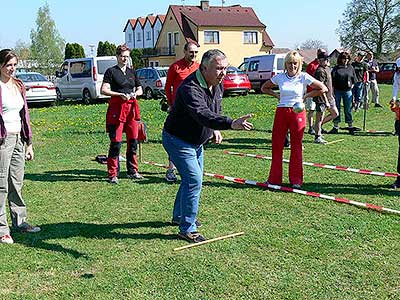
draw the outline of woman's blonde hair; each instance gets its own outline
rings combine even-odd
[[[299,67],[298,68],[297,72],[295,75],[299,74],[302,70],[303,60],[303,58],[298,51],[294,50],[292,50],[286,55],[285,60],[285,69],[287,72],[287,64],[291,62],[297,62]]]

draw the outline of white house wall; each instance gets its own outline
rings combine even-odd
[[[131,49],[135,48],[135,45],[134,40],[135,42],[133,29],[131,25],[131,24],[129,24],[126,29],[125,34],[125,44]],[[130,34],[130,39],[129,37]]]
[[[153,48],[154,43],[153,42],[153,29],[149,20],[147,19],[143,29],[144,35],[144,48]]]

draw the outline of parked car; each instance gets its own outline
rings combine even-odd
[[[55,82],[58,99],[72,98],[73,99],[81,99],[84,103],[89,104],[92,99],[107,98],[107,96],[101,94],[100,89],[102,84],[105,71],[109,68],[117,64],[117,58],[114,56],[104,56],[100,57],[80,58],[70,59],[66,59],[61,66],[59,71],[56,72],[56,80]]]
[[[19,72],[15,74],[17,78],[23,81],[26,89],[26,98],[28,103],[48,103],[53,104],[56,102],[57,98],[56,92],[55,85],[46,78],[46,77],[39,73],[35,72]]]
[[[268,80],[273,76],[284,71],[284,61],[286,54],[271,54],[267,55],[263,55],[253,56],[246,59],[239,67],[239,69],[244,70],[247,75],[250,81],[252,89],[257,92],[261,92],[261,86]]]
[[[394,62],[387,62],[383,63],[380,63],[379,66],[379,71],[380,72],[376,73],[376,78],[378,83],[392,83],[393,81],[393,77],[396,70],[396,63]]]
[[[249,91],[251,88],[251,84],[248,77],[244,72],[237,68],[230,65],[227,69],[227,74],[224,78],[223,83],[224,91],[224,95],[231,94],[238,94],[247,95]]]
[[[157,98],[155,99],[165,96],[165,85],[168,69],[167,67],[148,67],[146,68],[142,68],[136,70],[138,78],[141,82],[145,99]]]

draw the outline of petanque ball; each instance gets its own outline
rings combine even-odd
[[[296,102],[294,106],[293,107],[293,111],[297,113],[301,113],[305,108],[304,103],[302,102]]]

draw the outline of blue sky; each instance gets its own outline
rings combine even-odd
[[[6,2],[0,18],[0,48],[13,47],[18,39],[30,43],[30,30],[36,27],[35,21],[37,16],[38,8],[42,6],[47,2],[50,7],[51,15],[56,24],[58,30],[66,42],[76,42],[82,44],[88,54],[88,45],[93,44],[97,45],[98,41],[108,41],[118,44],[123,42],[124,36],[122,31],[128,19],[147,15],[151,13],[160,14],[166,14],[169,4],[199,5],[200,0],[147,0],[143,1],[137,0],[114,1],[98,0],[14,0]],[[318,39],[327,44],[330,50],[340,45],[335,31],[349,0],[338,0],[327,2],[315,0],[298,1],[294,0],[225,0],[225,5],[239,4],[243,6],[253,7],[260,20],[267,26],[267,30],[276,46],[292,48],[296,45],[308,39]],[[221,0],[210,0],[210,5],[215,6],[221,5]]]

